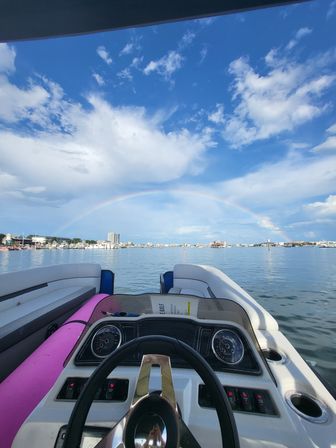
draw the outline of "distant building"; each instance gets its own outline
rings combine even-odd
[[[215,248],[226,248],[227,246],[227,242],[225,241],[215,241],[210,244],[210,247]]]
[[[115,233],[113,232],[109,232],[108,234],[107,241],[108,241],[114,244],[120,244],[120,234]]]
[[[46,244],[47,239],[45,238],[47,237],[39,236],[33,236],[32,239],[32,243],[36,244],[40,244],[42,245]]]
[[[12,234],[8,233],[7,233],[2,242],[4,244],[10,244],[12,240]]]

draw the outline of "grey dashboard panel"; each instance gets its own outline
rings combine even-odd
[[[258,362],[245,335],[236,327],[229,324],[205,323],[201,323],[192,319],[170,316],[161,317],[157,316],[146,316],[131,320],[109,319],[105,319],[98,324],[88,335],[77,355],[75,359],[75,364],[79,366],[97,365],[102,362],[102,358],[96,355],[92,349],[92,341],[101,330],[112,325],[116,326],[120,331],[122,335],[122,344],[138,337],[152,335],[162,335],[176,338],[184,342],[189,345],[201,354],[209,363],[214,370],[253,375],[260,375],[262,371]],[[219,331],[217,330],[228,329],[239,337],[242,344],[243,355],[239,363],[231,364],[220,361],[216,356],[212,347],[212,338]],[[171,354],[172,367],[188,368],[189,366],[181,359]],[[143,354],[139,353],[126,361],[122,365],[139,365]]]

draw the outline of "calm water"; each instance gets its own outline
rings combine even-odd
[[[100,250],[47,250],[7,252],[0,252],[0,273],[20,270],[27,268],[60,263],[83,262],[97,262],[104,268],[110,269],[116,273],[115,292],[159,292],[159,273],[173,269],[175,263],[199,263],[212,265],[224,271],[245,289],[277,319],[282,330],[306,360],[316,361],[316,369],[336,387],[336,249],[307,248],[273,248],[269,251],[265,248],[200,249],[192,248],[140,249]]]

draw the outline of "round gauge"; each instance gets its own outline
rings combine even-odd
[[[122,337],[120,330],[116,326],[112,325],[106,325],[98,330],[94,335],[91,341],[91,349],[93,354],[98,357],[103,358],[107,356],[117,349],[120,346]]]
[[[240,338],[234,331],[224,329],[216,332],[212,339],[212,350],[217,359],[224,363],[229,364],[235,364],[239,363],[242,359],[244,355],[244,346]]]

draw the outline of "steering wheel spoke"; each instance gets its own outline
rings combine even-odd
[[[161,370],[161,396],[168,401],[177,413],[177,407],[173,383],[171,365],[169,356],[156,354],[148,354],[143,356],[138,378],[132,403],[133,406],[144,397],[149,395],[149,383],[151,370],[153,366],[159,366]]]

